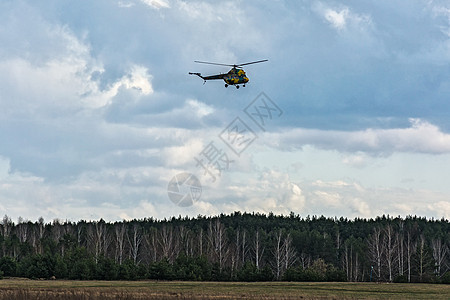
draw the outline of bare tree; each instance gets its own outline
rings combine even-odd
[[[182,225],[177,227],[177,233],[176,235],[177,237],[175,241],[175,254],[177,257],[179,252],[185,253],[183,254],[187,256],[192,256],[193,254],[193,248],[190,229]]]
[[[262,245],[261,239],[260,236],[260,229],[257,229],[255,235],[255,237],[253,251],[255,255],[255,264],[257,269],[259,270],[261,266],[261,262],[264,252],[264,248]]]
[[[77,244],[78,246],[82,246],[82,239],[83,231],[87,226],[83,224],[78,223],[76,227],[77,231],[76,229],[77,235],[76,234],[77,238]]]
[[[104,227],[105,227],[104,230],[105,230],[104,234],[102,238],[102,253],[104,257],[108,257],[108,252],[111,246],[113,239],[112,233],[111,232],[110,227],[105,224]]]
[[[404,222],[400,220],[399,225],[399,232],[395,235],[396,237],[397,259],[398,263],[398,272],[400,276],[404,275]]]
[[[338,226],[336,229],[336,259],[339,260],[340,251],[341,247],[341,236],[340,231]]]
[[[421,282],[426,271],[427,264],[426,260],[427,254],[426,243],[424,234],[419,235],[418,249],[417,247],[418,263],[418,271],[420,280]]]
[[[211,220],[209,224],[208,235],[208,240],[210,252],[213,260],[219,264],[219,270],[222,271],[225,265],[226,260],[228,259],[229,253],[228,243],[225,230],[225,226],[221,223],[219,219],[216,219],[213,223]]]
[[[104,240],[106,237],[106,225],[104,221],[100,220],[101,221],[90,223],[88,224],[87,231],[87,240],[88,244],[93,250],[96,264],[100,255],[104,250],[105,244]]]
[[[402,233],[396,233],[395,236],[395,243],[397,258],[396,258],[398,265],[398,274],[401,276],[405,275],[404,274],[404,238]]]
[[[274,260],[272,264],[273,269],[277,280],[280,280],[282,274],[283,262],[282,240],[282,231],[281,229],[276,233],[275,240],[275,246],[272,252],[273,254]]]
[[[123,259],[125,248],[125,237],[126,229],[125,222],[121,222],[120,224],[115,224],[114,229],[114,234],[116,243],[115,252],[115,261],[121,265],[123,261]]]
[[[408,273],[407,278],[408,276],[408,282],[411,282],[411,259],[414,253],[416,252],[417,242],[413,242],[412,230],[410,229],[408,229],[406,233],[406,254]]]
[[[199,256],[203,256],[203,237],[204,239],[203,234],[204,236],[203,228],[200,228],[199,232],[198,233],[198,254]]]
[[[64,229],[62,224],[61,224],[59,219],[54,219],[52,223],[51,230],[51,235],[53,239],[54,240],[62,245],[60,245],[61,251],[61,256],[64,257],[65,253],[65,246],[64,242],[61,242],[62,239],[64,234]]]
[[[131,231],[127,236],[130,248],[130,255],[134,263],[135,264],[139,263],[138,259],[139,251],[143,238],[143,235],[141,226],[137,223],[133,223],[132,228],[131,226]]]
[[[352,268],[353,270],[352,261],[352,255],[353,245],[350,245],[349,247],[349,243],[347,240],[346,242],[343,249],[344,251],[344,255],[342,256],[342,260],[343,268],[346,272],[347,278],[348,281],[352,281]]]
[[[235,276],[234,275],[234,270],[238,268],[238,266],[240,263],[240,253],[241,249],[240,244],[240,227],[238,227],[236,231],[235,241],[234,244],[231,245],[231,277]]]
[[[381,240],[381,228],[378,227],[374,228],[373,232],[369,237],[368,242],[370,259],[375,265],[374,270],[378,280],[379,282],[381,279],[381,266],[382,260],[384,253],[384,249]]]
[[[292,238],[290,233],[288,233],[284,239],[283,246],[282,245],[283,255],[283,262],[284,264],[283,273],[288,269],[294,265],[294,264],[297,260],[296,251],[292,244]]]
[[[389,282],[393,282],[393,272],[394,258],[395,248],[394,237],[394,233],[392,225],[389,224],[385,227],[384,232],[384,238],[383,242],[385,251],[385,260],[387,268],[388,268]]]
[[[44,237],[45,231],[45,226],[44,219],[41,215],[41,217],[39,217],[37,227],[38,241],[38,253],[41,254],[43,253],[42,242]]]
[[[440,277],[441,275],[441,270],[443,265],[446,258],[447,253],[448,249],[446,244],[441,242],[443,241],[439,238],[436,238],[432,240],[431,244],[433,252],[433,256],[435,263],[436,271],[435,269],[436,275],[436,276]]]
[[[12,222],[11,218],[6,215],[3,217],[2,224],[2,231],[3,237],[8,238],[10,235],[11,231],[14,226],[13,222]]]
[[[188,256],[193,257],[195,254],[194,240],[193,233],[192,231],[188,229],[186,233],[186,236],[184,240],[184,247],[185,255]]]
[[[159,231],[159,235],[158,242],[160,246],[162,255],[162,257],[167,259],[171,262],[173,262],[175,254],[174,247],[175,243],[174,239],[173,226],[171,225],[167,225],[169,226],[164,225]]]
[[[152,262],[156,262],[158,258],[158,245],[157,240],[158,232],[156,228],[152,227],[151,227],[148,233],[144,236],[147,247],[147,249],[149,249],[150,254],[150,258]]]
[[[305,252],[301,252],[299,256],[300,263],[303,269],[304,269],[308,268],[311,264],[312,259],[310,254],[306,254]]]
[[[15,229],[16,229],[16,234],[18,238],[21,243],[25,243],[28,239],[28,229],[29,227],[26,220],[25,221],[22,217],[18,217],[18,222]]]

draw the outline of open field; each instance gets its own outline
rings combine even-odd
[[[52,281],[17,279],[5,279],[0,281],[0,299],[49,299],[127,299],[131,300],[138,299],[449,299],[450,291],[450,285],[416,284],[387,284],[365,283],[332,283],[278,282],[254,282],[250,283],[234,282],[197,282],[163,281],[76,281],[56,280]]]

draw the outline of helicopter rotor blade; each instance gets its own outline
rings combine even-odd
[[[226,66],[230,66],[232,67],[237,65],[226,64],[216,63],[209,62],[199,61],[195,61],[193,62],[206,64],[217,65]]]
[[[262,60],[251,62],[241,64],[233,65],[236,66],[241,66],[253,64],[264,62],[268,61],[268,59],[264,59],[266,60]]]

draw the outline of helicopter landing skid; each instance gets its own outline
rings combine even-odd
[[[233,85],[237,88],[235,89],[239,89],[241,87],[238,85]],[[225,84],[225,88],[226,88],[230,85],[227,84]],[[243,84],[242,87],[245,87],[247,85]]]

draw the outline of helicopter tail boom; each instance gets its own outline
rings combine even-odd
[[[202,73],[199,73],[189,72],[190,75],[196,75],[203,79],[205,78],[200,74]]]
[[[201,73],[197,73],[189,72],[190,75],[196,75],[203,79],[205,81],[209,80],[213,80],[224,79],[224,77],[227,75],[225,74],[220,74],[208,76],[202,76]]]

